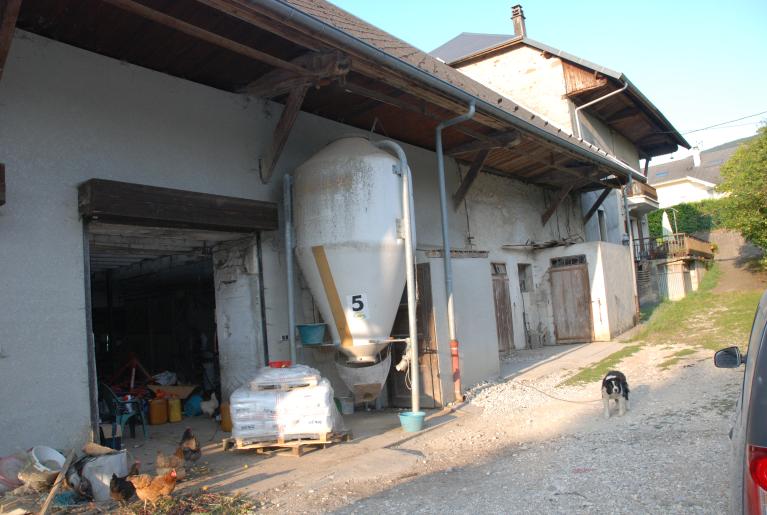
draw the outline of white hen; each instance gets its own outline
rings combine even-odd
[[[215,393],[212,393],[210,400],[205,400],[201,402],[200,407],[202,412],[207,416],[212,417],[216,409],[218,408],[219,404]]]

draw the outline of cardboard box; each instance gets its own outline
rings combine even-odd
[[[175,385],[171,386],[153,385],[148,385],[148,388],[154,392],[156,395],[158,391],[163,391],[168,396],[174,397],[179,399],[184,400],[197,388],[197,385]]]

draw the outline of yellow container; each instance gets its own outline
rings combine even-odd
[[[149,421],[150,425],[157,425],[167,423],[168,419],[168,403],[167,399],[152,399],[149,404]]]
[[[176,422],[180,422],[182,419],[182,414],[181,403],[180,399],[168,399],[168,418],[170,423]]]
[[[230,404],[225,402],[220,405],[221,423],[221,427],[222,431],[227,432],[232,432],[232,423],[230,411]]]

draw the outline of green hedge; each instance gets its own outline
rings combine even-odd
[[[688,233],[694,233],[700,231],[708,231],[725,227],[721,216],[723,199],[709,199],[693,203],[682,203],[671,207],[676,210],[677,227],[679,232]],[[667,211],[673,229],[674,225],[674,214],[669,207],[655,211],[648,214],[648,224],[651,237],[662,237],[662,220],[663,212]]]

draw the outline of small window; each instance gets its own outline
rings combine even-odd
[[[492,269],[492,274],[495,275],[506,275],[507,273],[506,264],[502,263],[491,263]]]
[[[532,265],[528,264],[520,263],[518,266],[518,274],[520,289],[521,292],[532,292],[533,290]]]
[[[600,241],[607,241],[607,229],[606,222],[605,213],[603,209],[599,209],[597,215],[598,213],[598,223],[600,235]]]
[[[577,255],[575,256],[566,256],[558,258],[551,259],[551,268],[557,268],[580,264],[586,264],[586,255]]]
[[[668,176],[669,171],[659,171],[655,174],[656,176],[657,177],[663,177]]]

